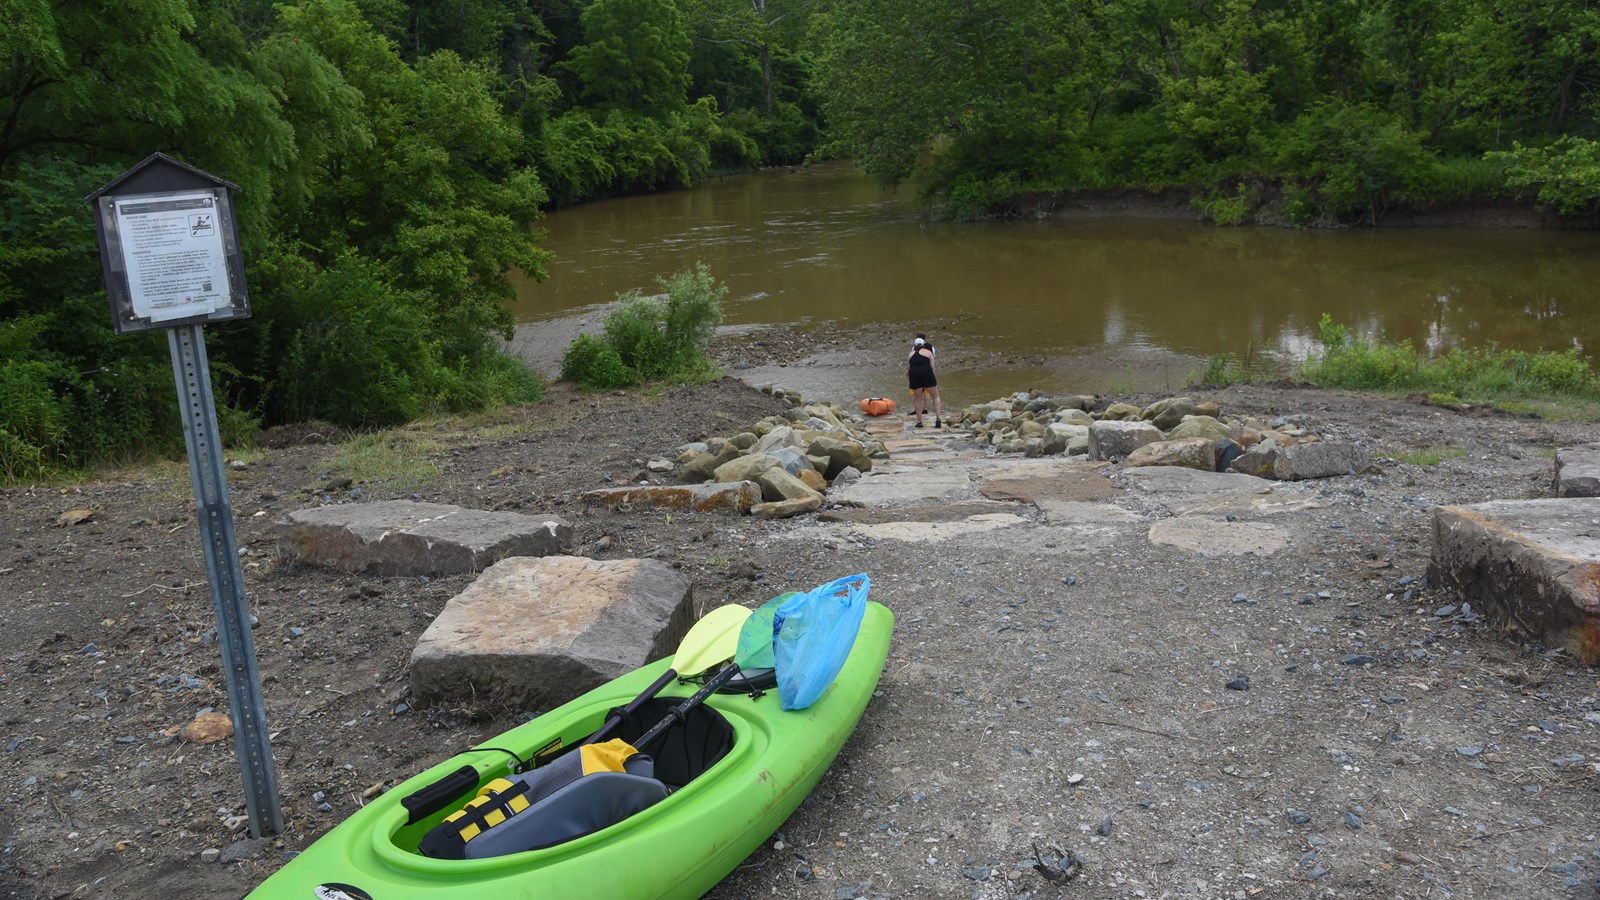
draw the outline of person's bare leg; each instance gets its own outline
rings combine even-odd
[[[926,403],[927,393],[926,389],[916,388],[912,390],[913,409],[916,427],[922,427],[923,423],[922,419]]]
[[[942,406],[938,387],[931,388],[925,392],[931,394],[933,402],[933,406],[935,414],[935,428],[943,427],[942,416]]]

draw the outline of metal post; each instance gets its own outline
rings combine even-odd
[[[221,441],[201,326],[193,324],[167,328],[199,520],[205,559],[235,737],[235,746],[244,782],[251,835],[283,832],[283,823],[250,624],[225,473]]]

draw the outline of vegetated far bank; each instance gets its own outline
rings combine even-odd
[[[1051,192],[1027,192],[993,203],[983,214],[989,218],[1067,218],[1124,217],[1208,221],[1203,190],[1179,187],[1072,188]],[[1530,199],[1487,194],[1476,198],[1399,201],[1355,222],[1339,224],[1325,223],[1320,227],[1430,228],[1453,227],[1583,230],[1600,229],[1600,213],[1564,216]],[[1309,227],[1293,221],[1283,206],[1282,190],[1265,190],[1237,224],[1276,227]]]

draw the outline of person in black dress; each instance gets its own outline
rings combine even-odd
[[[915,420],[915,427],[924,427],[923,415],[926,410],[927,401],[931,398],[935,415],[935,428],[943,428],[942,409],[937,384],[935,365],[935,352],[924,333],[917,333],[913,343],[913,350],[908,360],[907,373]]]

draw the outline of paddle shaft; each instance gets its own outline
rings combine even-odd
[[[596,743],[609,737],[623,722],[625,717],[635,712],[645,703],[656,696],[665,686],[677,677],[676,670],[669,668],[663,675],[645,689],[641,694],[610,716],[602,727],[581,742],[580,746]]]
[[[705,685],[670,714],[638,739],[632,743],[634,747],[642,748],[647,746],[674,724],[683,722],[686,713],[703,703],[705,699],[725,684],[741,671],[739,666],[731,663],[710,680]]]

